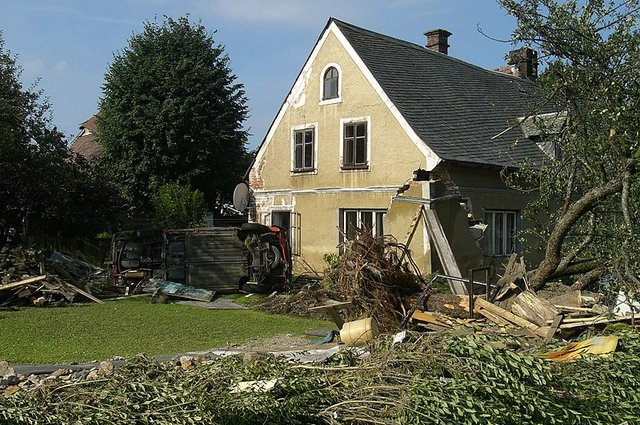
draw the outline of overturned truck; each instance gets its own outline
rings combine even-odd
[[[291,271],[290,249],[284,229],[277,226],[268,226],[252,223],[245,223],[238,227],[216,227],[189,229],[170,229],[164,230],[150,229],[122,231],[113,235],[111,254],[111,275],[114,286],[127,294],[138,291],[149,278],[159,278],[196,287],[209,289],[221,293],[231,293],[241,291],[263,293],[281,289],[289,282]]]

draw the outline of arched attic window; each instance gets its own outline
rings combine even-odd
[[[323,79],[323,95],[322,99],[325,100],[338,98],[338,85],[339,73],[336,67],[331,66],[325,71]]]

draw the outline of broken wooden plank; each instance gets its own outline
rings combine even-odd
[[[514,325],[510,322],[492,313],[485,309],[482,309],[476,306],[473,310],[477,313],[480,314],[492,322],[497,324],[501,326],[512,326]]]
[[[340,302],[332,300],[329,300],[326,304],[309,308],[310,311],[323,311],[327,313],[331,318],[334,323],[338,326],[338,330],[342,328],[344,324],[344,321],[339,312],[344,308],[353,307],[353,304],[350,302]]]
[[[565,323],[560,325],[560,329],[570,329],[589,326],[601,324],[606,324],[611,323],[633,319],[631,316],[615,316],[612,318],[603,317],[597,318],[584,318],[580,321],[574,321],[569,323]]]
[[[480,314],[482,314],[482,308],[508,321],[531,331],[537,335],[544,338],[547,334],[541,330],[539,326],[524,319],[508,311],[481,298],[477,297],[475,300],[475,304],[479,309]]]
[[[423,207],[422,213],[427,230],[430,238],[434,243],[438,256],[446,274],[455,277],[462,277],[462,276],[452,250],[441,223],[437,215],[435,210],[427,209]],[[452,280],[449,280],[449,286],[453,293],[457,295],[463,295],[467,292],[464,283]]]
[[[597,313],[590,307],[577,307],[565,305],[554,304],[554,305],[557,309],[572,312],[573,312]]]
[[[448,329],[452,327],[450,322],[448,323],[442,319],[433,314],[433,313],[417,310],[412,313],[412,320],[416,321],[421,322],[427,326],[432,325],[436,327]],[[440,328],[436,330],[441,330]]]
[[[554,319],[549,328],[547,332],[547,334],[545,338],[544,336],[544,342],[551,340],[557,331],[560,324],[563,318],[562,314],[558,314]]]
[[[511,305],[511,311],[518,316],[539,326],[546,326],[548,320],[553,320],[560,312],[548,301],[539,297],[532,291],[527,290],[515,296]]]
[[[85,291],[67,282],[64,282],[64,286],[92,301],[96,302],[97,303],[102,305],[103,301],[99,299]]]
[[[0,291],[9,290],[17,288],[20,288],[29,284],[39,282],[44,280],[47,279],[47,275],[42,275],[40,276],[24,279],[20,281],[7,284],[3,285],[0,285]]]

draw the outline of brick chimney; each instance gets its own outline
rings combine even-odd
[[[508,63],[513,69],[513,74],[519,77],[533,80],[537,78],[537,69],[538,65],[537,58],[537,52],[529,48],[523,48],[511,51],[508,53]]]
[[[442,29],[435,29],[431,30],[427,30],[424,34],[427,38],[425,47],[431,50],[444,54],[448,54],[448,37],[453,34],[446,30]]]

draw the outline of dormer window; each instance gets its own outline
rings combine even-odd
[[[339,73],[336,67],[330,66],[325,72],[323,78],[323,93],[322,100],[334,99],[339,97],[339,92],[338,88],[339,80]]]

